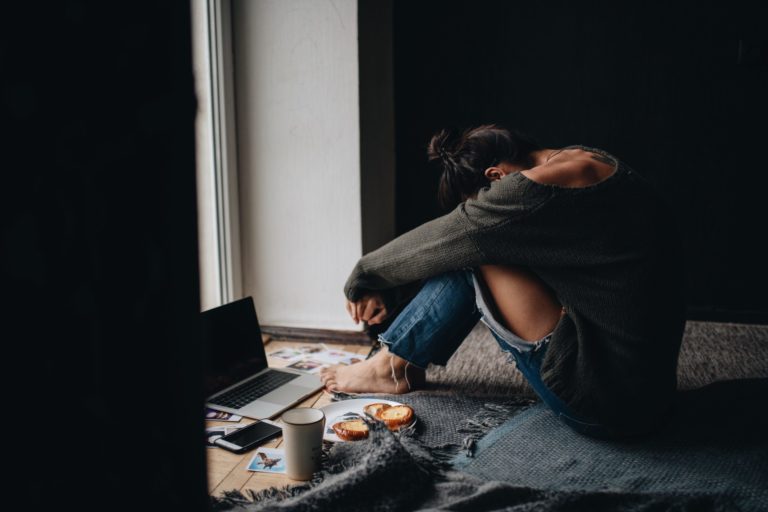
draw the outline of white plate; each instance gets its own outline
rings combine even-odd
[[[336,442],[342,441],[335,433],[332,428],[333,424],[339,421],[342,421],[342,417],[348,414],[354,414],[360,416],[365,416],[364,409],[367,406],[374,403],[385,403],[392,406],[403,405],[402,403],[389,400],[379,399],[354,399],[344,400],[332,403],[320,408],[324,412],[326,419],[326,428],[323,437],[325,441]]]

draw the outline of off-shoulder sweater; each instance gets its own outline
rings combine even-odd
[[[400,288],[445,272],[476,267],[487,263],[525,266],[552,288],[566,312],[554,329],[541,369],[543,382],[575,412],[596,419],[624,434],[638,433],[653,428],[672,406],[676,389],[677,360],[685,321],[684,276],[678,230],[670,209],[649,181],[622,161],[600,149],[574,145],[578,148],[605,156],[615,163],[615,171],[607,178],[588,187],[572,188],[537,183],[516,171],[482,189],[474,199],[468,199],[447,214],[423,224],[360,258],[343,288],[347,298],[354,301],[370,290],[380,291],[392,299]]]

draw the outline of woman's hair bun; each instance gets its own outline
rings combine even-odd
[[[540,148],[534,140],[516,131],[512,131],[494,124],[487,124],[468,129],[463,132],[457,132],[446,129],[441,130],[434,135],[428,144],[427,153],[429,161],[437,161],[442,169],[439,185],[438,199],[443,208],[447,210],[454,208],[461,202],[474,195],[482,188],[489,185],[489,180],[485,175],[485,170],[502,162],[524,166],[530,166],[530,154]]]
[[[444,163],[449,163],[453,156],[452,154],[455,149],[456,141],[456,135],[447,129],[442,129],[434,135],[428,144],[427,151],[428,160],[431,161],[440,160]]]

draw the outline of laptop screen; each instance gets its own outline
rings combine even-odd
[[[268,367],[260,330],[252,297],[247,297],[200,313],[202,339],[205,352],[205,392],[207,397]]]

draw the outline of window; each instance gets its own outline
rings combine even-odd
[[[196,124],[197,157],[198,209],[201,305],[204,310],[241,297],[241,287],[236,132],[232,57],[231,18],[230,2],[226,0],[192,0],[194,62],[198,112]]]

